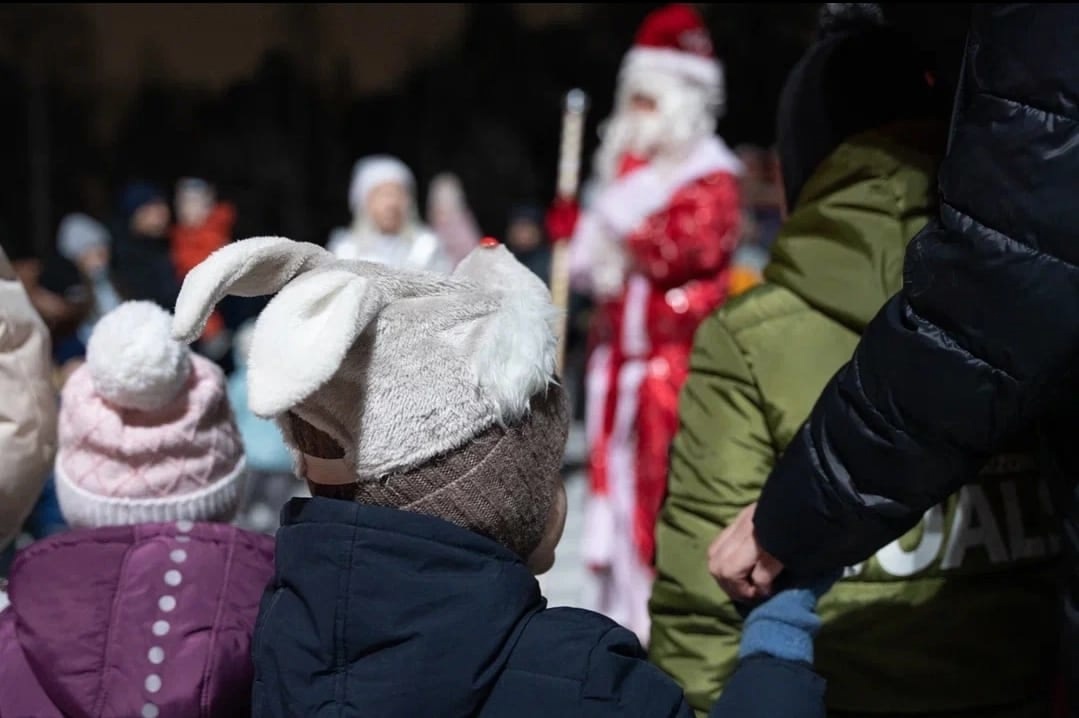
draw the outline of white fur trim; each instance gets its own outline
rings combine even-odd
[[[585,564],[591,569],[603,569],[610,566],[614,552],[614,544],[619,538],[616,534],[616,525],[610,496],[593,494],[587,497],[582,532],[582,553]]]
[[[739,175],[744,171],[741,163],[719,136],[709,136],[699,141],[684,160],[675,166],[664,168],[649,164],[611,183],[598,193],[592,209],[620,238],[633,231],[646,219],[666,206],[679,189],[706,176],[720,172]]]
[[[667,48],[641,47],[634,47],[626,55],[623,61],[621,72],[626,74],[641,70],[655,70],[680,75],[704,86],[716,90],[721,90],[723,81],[723,66],[718,60]]]
[[[640,386],[647,373],[647,361],[630,359],[621,366],[614,386],[609,386],[607,391],[617,391],[615,415],[607,447],[607,493],[602,496],[593,495],[590,500],[589,514],[585,520],[593,523],[585,529],[586,542],[585,559],[591,565],[609,565],[614,554],[627,550],[635,552],[633,534],[636,503],[636,425]]]
[[[146,411],[163,408],[177,396],[186,383],[191,371],[190,353],[187,347],[170,337],[171,316],[154,303],[146,301],[124,302],[99,320],[92,333],[87,348],[87,360],[96,393],[117,406]]]
[[[593,446],[602,434],[606,399],[610,386],[610,375],[612,364],[612,345],[604,343],[596,346],[588,360],[586,367],[585,385],[586,389],[585,424],[586,442]]]
[[[226,476],[199,490],[185,494],[156,498],[109,497],[90,492],[70,481],[58,461],[55,468],[56,488],[61,510],[67,523],[76,528],[81,528],[175,521],[182,519],[192,521],[229,521],[239,507],[246,478],[244,461],[242,457],[234,469]]]
[[[609,568],[615,549],[614,543],[617,539],[614,512],[609,493],[590,492],[586,502],[581,543],[581,548],[585,563],[592,569]],[[603,425],[608,395],[614,388],[611,381],[612,361],[611,345],[603,344],[594,349],[586,367],[586,402],[585,428],[588,443],[593,446],[603,433]],[[608,474],[608,491],[610,488],[610,475]]]
[[[634,274],[628,279],[625,295],[625,302],[621,335],[620,339],[622,348],[626,355],[630,357],[645,357],[651,348],[647,330],[649,300],[653,291],[649,280],[642,275]]]
[[[621,292],[627,267],[626,257],[620,241],[607,226],[600,222],[594,213],[585,212],[578,222],[569,246],[569,272],[572,285],[575,290],[589,294],[600,300],[615,296]]]

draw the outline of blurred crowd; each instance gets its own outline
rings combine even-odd
[[[1058,613],[1075,475],[1048,460],[1026,405],[1006,412],[970,406],[967,395],[1024,404],[1008,362],[1020,353],[1072,355],[1005,317],[1000,339],[979,307],[1027,265],[1068,291],[1070,264],[999,260],[1041,251],[1016,225],[1043,189],[1002,173],[956,173],[995,153],[993,168],[1021,161],[1066,175],[1055,162],[1076,133],[1032,103],[1054,83],[1074,89],[1057,56],[1029,46],[1024,54],[1048,79],[1018,63],[976,61],[1014,51],[999,36],[1075,35],[1075,10],[983,7],[972,14],[965,86],[949,53],[933,54],[875,4],[825,4],[778,97],[774,146],[727,142],[720,128],[729,87],[705,20],[694,6],[674,2],[648,12],[623,56],[595,151],[556,160],[583,169],[558,195],[508,203],[492,233],[456,171],[419,172],[390,147],[334,160],[353,167],[323,237],[248,236],[250,205],[213,172],[124,183],[106,214],[88,204],[60,218],[49,252],[0,251],[0,380],[13,387],[0,415],[10,461],[0,477],[0,600],[0,687],[0,713],[33,714],[45,705],[119,705],[118,714],[185,715],[198,700],[214,715],[295,715],[358,705],[375,715],[598,716],[1045,718],[1064,709],[1070,664]],[[548,609],[535,578],[550,569],[569,514],[578,511],[590,610]],[[583,507],[568,506],[565,481],[572,468],[588,478]],[[570,433],[584,435],[583,467],[565,452]],[[971,219],[1011,201],[995,228]],[[976,83],[1014,97],[1001,113]]]
[[[12,265],[50,331],[57,390],[84,360],[87,341],[97,320],[126,300],[149,300],[171,311],[185,275],[216,250],[235,240],[236,204],[217,193],[212,177],[179,177],[170,188],[143,181],[132,181],[119,192],[112,217],[96,217],[85,211],[64,215],[56,229],[55,250],[42,258],[12,251]],[[419,212],[415,175],[400,159],[385,154],[357,159],[350,185],[341,192],[353,218],[350,225],[332,230],[324,245],[338,257],[382,262],[394,266],[448,272],[481,241],[481,232],[458,178],[450,172],[436,175],[428,188],[425,212]],[[235,410],[244,433],[250,468],[278,478],[249,484],[254,492],[239,521],[260,531],[276,527],[275,505],[284,497],[303,489],[284,479],[292,474],[287,453],[273,426],[252,416],[244,401],[245,339],[267,298],[227,297],[210,318],[194,349],[230,373]],[[742,234],[732,276],[736,292],[758,283],[783,210],[774,150],[746,145],[737,149],[747,169],[743,179]],[[544,206],[538,202],[511,205],[500,240],[545,283],[550,281],[552,247]],[[571,300],[566,371],[577,418],[583,419],[583,370],[591,305],[588,295],[575,292]],[[26,527],[24,541],[50,534],[64,528],[50,484]]]

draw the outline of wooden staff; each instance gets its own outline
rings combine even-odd
[[[565,99],[558,167],[557,188],[557,199],[569,203],[576,202],[579,186],[582,143],[585,115],[588,103],[587,95],[581,89],[574,89],[568,92]],[[568,246],[570,237],[552,237],[553,245],[550,285],[553,304],[560,312],[557,355],[559,376],[563,374],[569,307],[569,283]]]

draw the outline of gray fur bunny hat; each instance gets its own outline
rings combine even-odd
[[[434,515],[493,538],[526,559],[541,539],[555,494],[568,424],[565,400],[555,376],[555,311],[545,284],[498,243],[486,242],[467,256],[449,276],[397,269],[369,262],[339,260],[318,246],[274,236],[236,241],[213,254],[186,276],[174,313],[173,335],[184,342],[196,339],[217,302],[226,296],[274,295],[255,323],[248,360],[249,404],[254,414],[276,420],[293,452],[296,472],[319,493]]]

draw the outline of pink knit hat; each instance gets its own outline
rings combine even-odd
[[[171,316],[151,302],[125,302],[98,322],[88,344],[87,362],[72,375],[63,388],[59,424],[59,447],[56,464],[57,492],[67,522],[77,528],[181,520],[231,520],[242,497],[244,451],[225,391],[224,376],[218,367],[171,338]]]

